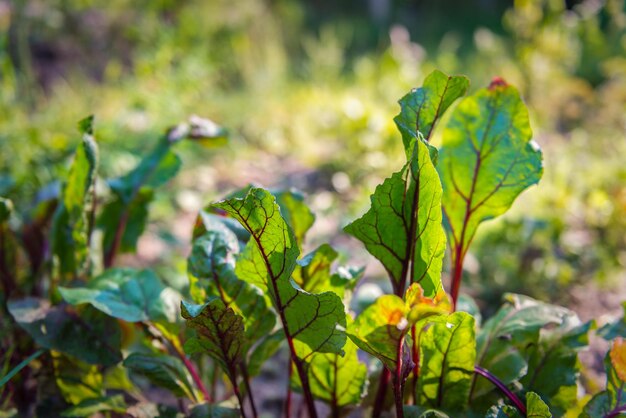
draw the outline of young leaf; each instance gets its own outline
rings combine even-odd
[[[348,327],[348,336],[361,349],[377,357],[390,369],[394,369],[397,361],[397,355],[394,344],[405,334],[408,323],[407,317],[408,311],[405,302],[400,298],[394,295],[383,295],[358,315],[354,322]]]
[[[550,410],[546,404],[539,395],[533,392],[529,392],[526,394],[527,408],[527,412],[526,416],[529,418],[552,418],[552,414]]]
[[[187,325],[196,331],[196,335],[185,342],[185,350],[189,355],[200,352],[206,353],[216,360],[228,375],[234,385],[237,385],[237,369],[243,358],[243,349],[246,343],[244,335],[244,328],[243,319],[223,303],[221,299],[216,298],[203,305],[196,305],[181,301],[182,316],[187,320]]]
[[[42,347],[71,355],[90,364],[100,364],[104,366],[111,366],[121,361],[122,357],[120,352],[121,338],[120,328],[117,321],[90,307],[75,311],[71,306],[50,306],[49,302],[33,298],[27,298],[21,300],[8,302],[8,309],[16,322],[21,327]],[[84,345],[83,341],[90,341]]]
[[[456,312],[447,316],[435,316],[430,319],[430,327],[420,336],[420,371],[416,393],[417,404],[453,411],[461,411],[467,406],[476,353],[475,347],[474,320],[470,315],[464,312]]]
[[[166,287],[156,275],[151,270],[137,270],[125,268],[114,268],[107,271],[89,282],[83,287],[68,288],[60,287],[59,291],[64,300],[73,305],[88,303],[110,316],[130,322],[151,321],[176,322],[178,315],[177,305],[180,297],[173,289]]]
[[[191,254],[188,259],[188,270],[191,279],[190,292],[197,303],[205,302],[209,297],[219,297],[225,305],[243,318],[246,337],[251,344],[268,335],[275,326],[275,314],[268,307],[265,299],[255,287],[237,277],[235,273],[235,258],[239,251],[238,241],[234,233],[222,224],[214,223],[211,230],[194,240]]]
[[[430,140],[435,124],[454,101],[465,94],[469,86],[469,80],[464,76],[449,76],[436,69],[426,77],[422,87],[412,90],[399,101],[401,112],[393,119],[401,133],[405,149],[409,156],[412,141],[418,138],[418,132],[422,134],[426,141]]]
[[[317,353],[313,355],[307,367],[307,372],[313,394],[316,398],[328,403],[335,416],[340,416],[340,412],[347,407],[353,405],[358,405],[364,394],[367,384],[367,366],[359,361],[357,353],[357,346],[348,340],[344,347],[345,355],[341,355],[329,353]],[[291,384],[294,389],[301,390],[301,384],[298,375],[294,373]]]
[[[77,147],[73,162],[62,190],[60,202],[55,212],[52,224],[51,239],[52,253],[58,258],[59,272],[64,280],[82,274],[87,255],[87,244],[88,240],[87,233],[87,221],[85,213],[85,208],[89,199],[89,191],[93,186],[95,180],[98,161],[98,147],[92,135],[93,115],[79,123],[79,127],[82,134],[82,143]]]
[[[441,288],[441,274],[442,262],[445,249],[445,233],[442,226],[441,199],[442,191],[439,177],[431,160],[427,145],[419,139],[413,142],[409,160],[402,170],[394,174],[377,187],[371,198],[371,207],[362,217],[345,227],[345,231],[363,242],[369,252],[381,262],[391,277],[395,295],[403,295],[408,277],[410,283],[420,283],[426,296],[433,297]]]
[[[313,224],[315,220],[315,216],[311,211],[304,201],[304,196],[295,190],[290,190],[286,191],[280,191],[274,194],[284,219],[293,231],[297,243],[301,246],[304,240],[306,234]]]
[[[497,79],[488,88],[462,100],[454,110],[443,132],[443,142],[437,167],[443,184],[443,203],[444,217],[452,247],[453,282],[452,297],[455,303],[458,296],[463,260],[477,228],[480,223],[503,214],[522,191],[540,180],[542,173],[542,159],[540,150],[531,139],[532,134],[528,118],[528,112],[516,89]]]
[[[181,397],[189,399],[201,399],[196,393],[191,379],[183,363],[177,358],[168,355],[152,353],[131,353],[124,361],[122,365],[133,372],[147,377],[152,384],[170,391],[177,397]]]
[[[311,293],[319,293],[331,291],[337,294],[343,301],[346,291],[351,291],[356,285],[364,270],[363,268],[344,267],[340,267],[335,274],[331,272],[331,266],[338,256],[338,254],[329,244],[323,244],[312,252],[305,256],[297,262],[297,266],[293,273],[293,280],[304,290]]]
[[[548,407],[538,394],[532,392],[527,392],[526,397],[526,413],[524,414],[515,407],[508,405],[493,406],[486,414],[484,418],[521,418],[525,417],[542,418],[552,418],[552,415]]]
[[[340,353],[345,341],[345,334],[338,329],[337,325],[345,328],[346,322],[343,305],[340,298],[332,293],[312,294],[302,291],[289,280],[295,268],[299,251],[293,232],[284,219],[274,197],[268,191],[252,187],[244,199],[233,199],[220,202],[212,206],[223,210],[236,219],[250,232],[251,238],[237,262],[236,269],[237,276],[257,286],[268,294],[281,319],[287,340],[293,340],[296,358],[305,359],[315,352],[325,352]]]

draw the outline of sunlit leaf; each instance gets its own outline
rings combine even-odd
[[[332,291],[342,299],[346,296],[346,291],[351,291],[356,285],[364,270],[363,268],[343,267],[339,267],[335,273],[332,273],[331,269],[333,262],[338,258],[338,254],[329,244],[323,244],[316,249],[299,260],[293,274],[294,281],[304,290],[311,293],[320,293],[328,291]]]
[[[447,316],[435,316],[430,319],[430,327],[420,335],[420,372],[416,392],[417,404],[452,411],[462,411],[468,403],[471,380],[473,376],[476,351],[474,320],[470,315],[464,312],[456,312]]]
[[[531,418],[553,418],[549,408],[539,395],[533,392],[529,392],[526,394],[527,408],[527,412],[526,417]]]
[[[454,110],[443,131],[443,143],[439,153],[439,161],[437,166],[443,186],[443,201],[444,216],[452,251],[453,262],[463,258],[479,224],[506,212],[518,195],[524,190],[540,180],[542,173],[542,156],[537,146],[531,139],[532,134],[526,107],[515,88],[500,81],[462,100]]]
[[[246,343],[245,339],[243,319],[230,308],[226,307],[221,299],[216,298],[203,305],[195,305],[183,301],[181,305],[182,315],[187,321],[188,326],[196,331],[196,335],[186,341],[184,350],[189,354],[194,354],[199,352],[207,354],[217,361],[230,378],[233,384],[237,384],[237,372],[239,364],[243,361],[244,351]]]
[[[382,263],[392,280],[396,293],[403,293],[408,279],[409,283],[420,283],[426,296],[433,297],[441,288],[441,271],[446,239],[442,224],[441,199],[442,190],[440,180],[430,157],[427,145],[421,141],[414,141],[409,160],[402,170],[394,174],[377,187],[371,198],[371,207],[362,217],[345,227],[345,231],[362,241],[370,253]]]
[[[388,369],[395,370],[397,363],[408,355],[408,348],[405,344],[402,352],[403,358],[398,359],[398,348],[401,341],[410,329],[410,325],[407,318],[409,311],[404,300],[394,295],[383,295],[358,315],[354,322],[349,325],[347,333],[350,338],[358,347],[381,360]],[[406,368],[411,368],[409,363]]]
[[[427,142],[431,137],[435,124],[454,101],[465,94],[469,86],[469,80],[464,76],[449,76],[436,69],[426,77],[422,87],[412,90],[399,101],[401,112],[393,119],[401,132],[405,149],[409,156],[412,141],[418,137],[418,131]]]
[[[329,404],[332,410],[338,413],[347,406],[358,405],[364,395],[367,384],[367,366],[359,361],[357,353],[357,346],[349,340],[344,347],[345,355],[341,355],[330,353],[315,353],[306,367],[313,396]],[[297,374],[292,374],[292,385],[296,390],[300,390],[301,383]]]
[[[238,238],[223,224],[215,223],[212,228],[193,241],[192,251],[188,259],[188,270],[191,279],[190,291],[196,303],[203,303],[210,297],[219,297],[226,306],[232,308],[234,312],[241,316],[244,322],[245,332],[248,341],[254,342],[268,335],[275,326],[275,314],[267,305],[266,300],[256,287],[252,286],[244,280],[240,280],[235,273],[235,259],[239,252]]]
[[[236,198],[219,202],[213,206],[221,209],[240,222],[251,234],[251,238],[237,262],[236,273],[238,277],[255,285],[268,294],[281,319],[287,339],[292,339],[297,358],[304,359],[316,352],[328,352],[339,353],[345,343],[345,335],[337,326],[346,327],[344,308],[340,298],[333,293],[311,294],[299,289],[290,279],[295,268],[299,250],[293,232],[282,216],[275,199],[268,191],[253,187],[243,199]]]

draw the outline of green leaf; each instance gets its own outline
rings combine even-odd
[[[121,333],[117,321],[90,307],[78,310],[66,305],[51,307],[48,301],[31,298],[8,302],[8,308],[15,321],[42,347],[68,354],[88,363],[109,366],[116,364],[123,359],[120,352],[121,340]]]
[[[553,418],[549,408],[539,395],[533,392],[528,392],[526,395],[527,418]]]
[[[312,393],[314,397],[328,403],[333,411],[340,411],[347,406],[359,404],[367,386],[367,366],[359,361],[357,353],[357,346],[348,340],[344,348],[345,353],[343,356],[331,353],[315,353],[308,364],[307,371]],[[301,391],[301,384],[298,375],[293,373],[291,386],[296,390]]]
[[[178,359],[168,355],[148,353],[132,353],[124,360],[123,366],[135,373],[145,376],[154,385],[171,391],[175,396],[190,399],[199,399],[196,395],[192,381],[183,363]]]
[[[527,110],[516,89],[503,82],[493,84],[487,89],[483,89],[461,101],[455,109],[443,132],[443,142],[437,167],[443,186],[443,199],[444,217],[453,249],[453,263],[458,257],[462,259],[480,223],[498,216],[506,212],[518,195],[524,190],[540,180],[542,173],[542,158],[540,150],[531,138],[532,134]]]
[[[72,164],[62,190],[60,201],[53,218],[51,233],[51,250],[54,256],[58,258],[59,272],[63,279],[75,277],[83,273],[88,251],[87,222],[85,210],[90,197],[89,192],[95,182],[98,159],[98,150],[97,145],[92,135],[92,125],[93,117],[80,122],[81,132],[83,136],[81,144],[77,147]]]
[[[221,209],[240,222],[244,228],[250,232],[251,238],[237,262],[236,273],[238,277],[255,285],[268,295],[275,309],[280,315],[287,339],[292,339],[296,356],[304,360],[314,352],[327,352],[340,353],[346,338],[344,333],[337,326],[345,328],[346,322],[343,304],[338,296],[331,292],[319,294],[310,294],[298,288],[289,278],[295,269],[299,251],[293,232],[282,216],[275,199],[268,191],[253,187],[243,199],[234,198],[217,203],[214,207]]]
[[[446,239],[442,225],[441,198],[442,191],[439,177],[431,160],[427,145],[421,141],[414,141],[409,161],[402,170],[394,174],[377,187],[371,198],[371,206],[368,212],[352,223],[345,227],[345,231],[362,241],[369,252],[381,262],[389,274],[397,294],[403,292],[406,286],[407,275],[410,283],[420,283],[426,296],[433,297],[441,288],[441,271]]]
[[[203,305],[196,305],[181,301],[182,316],[187,320],[187,325],[196,331],[196,335],[185,342],[185,351],[191,355],[199,352],[207,354],[217,361],[229,377],[233,385],[237,385],[237,368],[243,359],[246,342],[244,332],[244,326],[242,317],[236,314],[233,309],[226,306],[221,299],[216,298]]]
[[[268,306],[264,297],[257,288],[238,278],[235,273],[235,258],[239,252],[238,240],[234,233],[221,223],[215,223],[205,234],[194,240],[191,253],[188,259],[188,271],[190,275],[190,291],[196,303],[202,303],[210,297],[219,297],[223,303],[243,318],[246,336],[249,342],[254,342],[269,334],[274,327],[276,322],[275,315]]]
[[[312,226],[315,220],[315,216],[304,201],[304,196],[296,190],[290,190],[288,191],[282,191],[275,193],[276,201],[280,208],[284,219],[293,231],[297,242],[300,246],[303,244],[306,233]]]
[[[409,311],[405,302],[396,295],[383,295],[358,315],[354,322],[349,325],[347,333],[350,338],[358,347],[381,360],[388,369],[395,370],[398,360],[398,347],[400,342],[411,328],[407,318]],[[405,343],[403,357],[409,353]]]
[[[485,415],[485,418],[525,418],[518,409],[512,406],[508,405],[494,405],[489,409]]]
[[[189,416],[189,418],[238,418],[241,416],[239,410],[235,409],[212,405],[204,403],[193,407]]]
[[[248,372],[250,376],[255,376],[259,374],[263,363],[273,355],[279,348],[281,344],[285,339],[284,331],[280,329],[264,337],[254,348],[249,355],[248,362]]]
[[[548,326],[560,325],[573,313],[564,308],[544,303],[525,296],[510,294],[506,294],[505,302],[495,315],[485,322],[476,339],[477,349],[477,364],[493,373],[505,384],[509,384],[523,377],[528,371],[529,348],[534,346],[538,343],[540,330]],[[493,385],[485,380],[474,377],[475,381],[473,385],[472,398],[478,397],[494,390]]]
[[[426,141],[430,141],[435,124],[454,101],[465,94],[469,86],[469,80],[464,76],[449,76],[436,69],[426,77],[422,87],[412,90],[399,101],[401,112],[393,119],[401,133],[405,149],[410,156],[411,142],[418,137],[418,131]]]
[[[103,377],[99,371],[97,366],[88,364],[77,359],[51,350],[55,380],[60,392],[68,403],[76,405],[88,399],[104,396]]]
[[[92,280],[82,287],[68,288],[60,287],[59,291],[62,297],[69,303],[73,305],[88,303],[110,316],[129,322],[151,321],[176,322],[178,315],[178,303],[180,296],[173,289],[166,287],[156,275],[151,270],[138,270],[126,268],[113,268]]]
[[[620,374],[624,374],[623,359],[626,358],[626,346],[622,338],[618,337],[605,357],[604,364],[607,377],[606,380],[606,390],[596,394],[585,406],[580,418],[587,418],[617,416],[611,414],[620,411],[626,410],[626,382],[620,378]]]
[[[123,395],[115,395],[113,396],[87,399],[76,405],[64,411],[61,415],[63,417],[90,417],[102,412],[115,412],[122,413],[126,412],[127,407]]]
[[[364,270],[363,268],[340,267],[335,274],[331,272],[332,263],[337,259],[338,254],[329,244],[322,244],[322,245],[298,261],[297,266],[293,274],[293,280],[304,290],[311,293],[319,293],[330,291],[336,294],[343,300],[346,292],[353,290],[362,274]]]
[[[104,233],[103,244],[105,253],[110,254],[118,244],[121,252],[131,252],[135,250],[138,238],[144,231],[148,216],[148,207],[154,196],[154,190],[165,184],[178,173],[181,165],[181,160],[171,149],[172,142],[163,137],[152,152],[142,159],[136,167],[124,176],[108,180],[108,184],[113,194],[113,199],[105,205],[98,222]]]
[[[556,416],[562,416],[576,404],[578,391],[579,376],[581,367],[578,358],[578,352],[589,344],[588,336],[589,332],[594,326],[594,321],[582,324],[575,313],[569,311],[568,314],[558,326],[545,329],[541,332],[538,344],[529,347],[528,372],[520,381],[526,390],[535,392],[545,400]],[[553,378],[558,375],[558,379]]]
[[[420,335],[420,372],[416,392],[417,404],[452,411],[461,411],[467,406],[471,382],[473,376],[476,352],[474,326],[474,319],[468,314],[464,312],[456,312],[446,316],[436,316],[429,319],[430,327]]]
[[[410,405],[405,405],[403,408],[405,418],[449,418],[449,416],[443,412],[437,410],[429,409],[424,408],[420,406]]]

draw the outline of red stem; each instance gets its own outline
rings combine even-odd
[[[459,243],[456,247],[454,251],[453,258],[454,263],[452,273],[452,283],[451,294],[453,306],[453,310],[456,310],[456,307],[460,289],[462,279],[463,265],[464,254],[463,253],[462,247]]]
[[[517,408],[525,417],[527,412],[524,404],[507,386],[494,375],[487,370],[479,366],[475,366],[475,373],[476,373],[485,378],[495,385]]]
[[[211,398],[207,389],[203,383],[195,367],[191,361],[186,357],[185,353],[181,352],[176,348],[174,344],[171,345],[174,346],[174,350],[182,361],[192,377],[196,385],[203,395],[205,400],[208,402],[211,402]]]

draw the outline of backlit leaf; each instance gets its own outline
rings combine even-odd
[[[528,392],[526,395],[526,402],[527,412],[526,417],[531,418],[553,418],[549,408],[539,395],[533,392]]]
[[[230,378],[232,383],[237,385],[237,368],[243,359],[245,346],[244,326],[242,317],[226,306],[221,299],[216,298],[203,305],[196,305],[185,302],[181,302],[182,315],[187,321],[188,326],[196,331],[196,335],[187,340],[185,344],[185,351],[191,355],[199,352],[207,354],[217,361]]]
[[[469,86],[469,80],[463,76],[449,76],[436,69],[426,77],[422,87],[412,90],[399,101],[401,112],[393,119],[401,132],[405,149],[409,156],[412,141],[418,137],[419,131],[427,142],[431,138],[435,124],[454,101],[465,94]]]
[[[275,199],[268,191],[253,187],[243,199],[236,198],[219,202],[213,206],[221,209],[240,222],[252,235],[236,264],[236,273],[238,277],[257,286],[268,295],[281,319],[287,339],[293,339],[295,351],[298,358],[305,359],[315,352],[327,352],[340,353],[346,338],[344,332],[337,327],[346,327],[344,308],[341,299],[332,292],[317,294],[307,293],[296,286],[291,280],[291,275],[295,269],[299,251],[293,232],[282,216]]]
[[[344,408],[351,405],[358,405],[362,398],[367,385],[367,366],[359,361],[357,353],[357,346],[348,340],[344,348],[345,353],[343,356],[331,353],[315,353],[306,367],[312,392],[314,397],[323,401],[330,405],[332,411],[340,411]],[[300,381],[297,374],[292,374],[292,385],[296,390],[300,390]]]
[[[476,346],[474,330],[474,319],[468,314],[464,312],[456,312],[446,316],[435,316],[429,319],[430,327],[420,335],[420,370],[416,392],[417,404],[452,411],[459,411],[464,409],[468,402],[471,380],[473,376],[476,353]]]
[[[444,216],[453,251],[453,263],[465,254],[479,224],[484,221],[498,216],[506,212],[518,195],[524,190],[540,180],[542,173],[542,156],[537,146],[531,139],[532,134],[526,107],[515,88],[500,81],[462,100],[454,110],[443,132],[443,142],[439,155],[439,162],[437,166],[443,186],[443,201]]]
[[[409,283],[420,283],[426,296],[433,297],[441,288],[441,271],[446,239],[442,224],[441,199],[442,192],[441,183],[430,157],[427,145],[418,139],[413,144],[409,160],[402,170],[394,174],[377,187],[371,198],[371,207],[363,216],[345,227],[345,231],[363,242],[370,253],[380,261],[388,272],[397,293],[403,293],[408,279]]]
[[[67,402],[74,405],[80,404],[84,400],[100,397],[104,395],[103,376],[99,371],[97,366],[88,364],[77,359],[52,350],[51,352],[55,381],[61,393]]]

